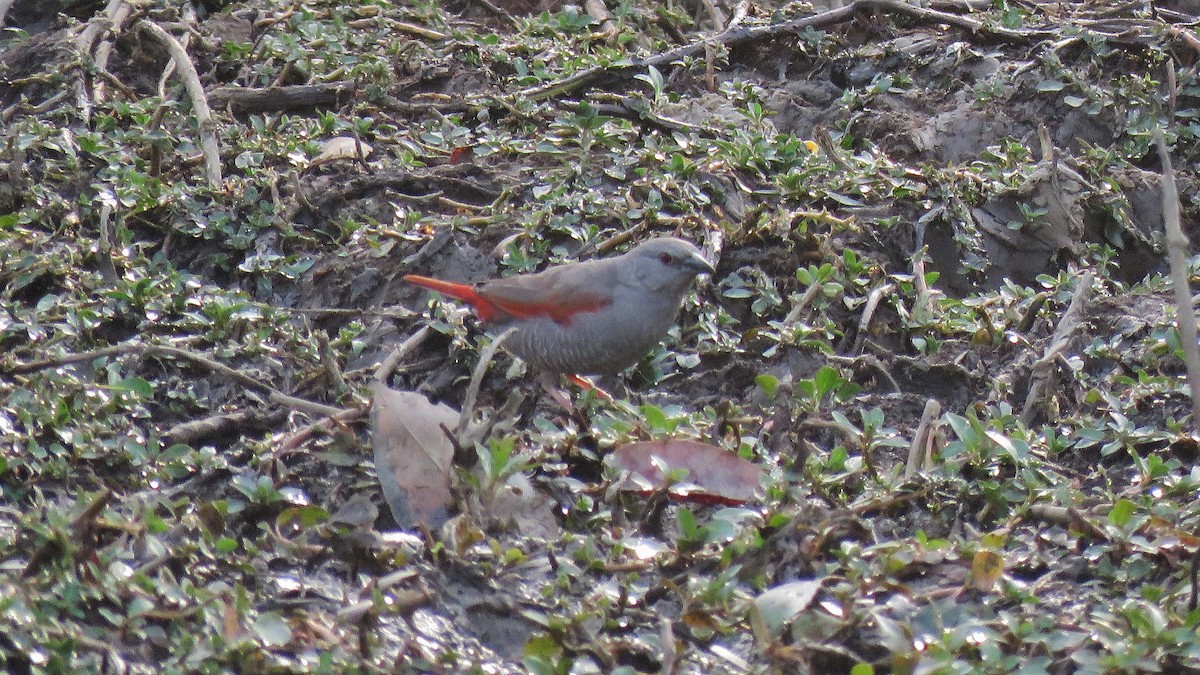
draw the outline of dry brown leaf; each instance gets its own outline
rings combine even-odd
[[[546,495],[536,490],[528,477],[521,473],[516,473],[508,478],[504,485],[497,486],[496,493],[490,503],[489,515],[497,521],[514,526],[523,536],[546,540],[557,537],[560,531],[554,513],[554,502]]]
[[[453,448],[441,427],[453,428],[459,417],[458,412],[443,404],[434,404],[418,393],[393,390],[375,381],[372,385],[374,397],[371,413],[371,428],[376,467],[383,493],[399,526],[406,529],[421,523],[432,529],[440,527],[448,518],[452,499],[450,484]]]

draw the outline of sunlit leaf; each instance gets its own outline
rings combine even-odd
[[[822,584],[821,580],[812,579],[796,581],[777,586],[762,593],[754,600],[754,607],[759,611],[767,629],[773,635],[777,635],[784,625],[802,611],[810,606]]]

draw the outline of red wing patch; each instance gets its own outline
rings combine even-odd
[[[488,282],[478,289],[481,298],[491,303],[500,310],[520,319],[539,317],[548,317],[560,325],[568,326],[579,313],[597,311],[611,305],[611,287],[600,282],[602,278],[594,274],[580,274],[589,268],[568,266],[555,268],[538,274],[500,279]]]
[[[531,318],[539,316],[547,316],[560,325],[569,326],[577,314],[597,311],[606,307],[610,304],[610,300],[597,296],[578,297],[569,302],[557,302],[551,299],[539,302],[522,302],[496,297],[490,294],[486,299],[492,303],[498,308],[516,318]]]

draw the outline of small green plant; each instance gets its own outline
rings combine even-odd
[[[514,437],[491,438],[486,445],[476,444],[476,451],[485,481],[484,488],[501,484],[511,476],[525,471],[534,466],[531,456],[527,454],[515,452],[516,441]]]
[[[812,413],[819,411],[825,403],[841,403],[850,400],[861,390],[861,386],[844,378],[838,370],[830,366],[824,366],[817,371],[813,378],[795,380],[794,387],[795,395],[803,410]]]

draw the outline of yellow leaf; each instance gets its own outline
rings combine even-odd
[[[1004,562],[1002,557],[998,552],[984,550],[976,553],[972,562],[972,584],[978,591],[989,592],[1004,572]]]

